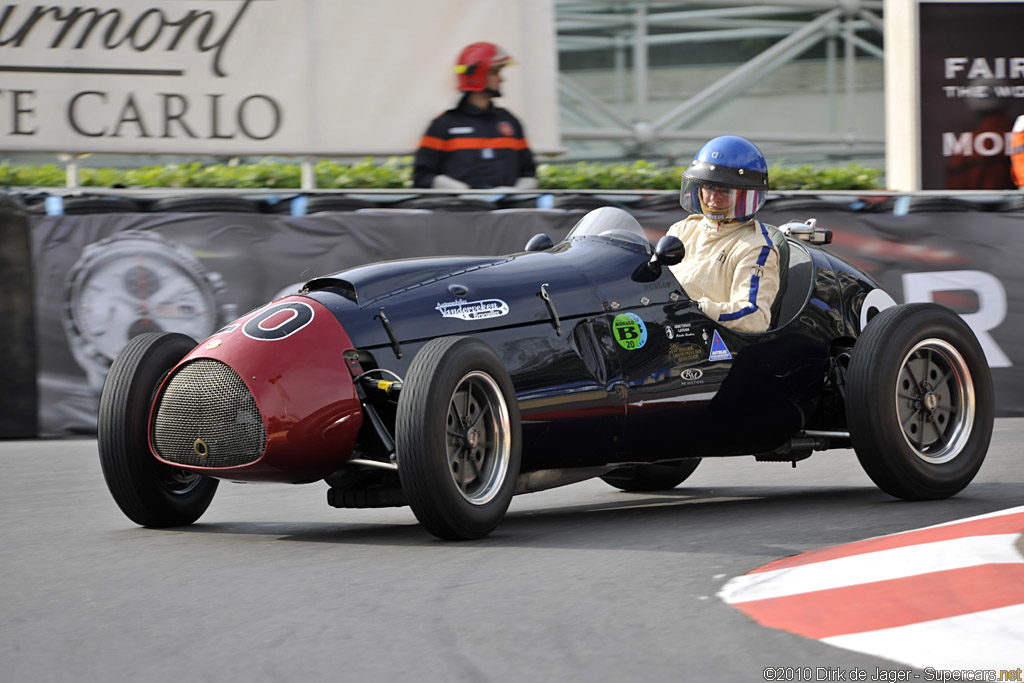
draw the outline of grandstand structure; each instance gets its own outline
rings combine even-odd
[[[618,160],[641,158],[685,163],[702,142],[718,134],[739,133],[756,140],[770,158],[791,163],[864,163],[876,166],[885,163],[885,105],[882,0],[702,0],[698,3],[639,0],[555,0],[555,15],[559,61],[559,105],[566,160]]]

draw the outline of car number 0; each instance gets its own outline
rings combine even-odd
[[[297,332],[311,322],[314,316],[313,307],[301,302],[289,302],[271,306],[246,322],[243,327],[243,333],[247,336],[256,340],[275,341],[283,339]]]

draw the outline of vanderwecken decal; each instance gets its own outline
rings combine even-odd
[[[509,307],[505,301],[498,299],[489,299],[469,302],[463,299],[452,302],[443,303],[439,302],[435,308],[446,318],[456,318],[468,321],[472,321],[504,316],[509,313]]]

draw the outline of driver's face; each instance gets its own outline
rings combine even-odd
[[[735,204],[735,190],[703,185],[700,189],[702,201],[709,208],[716,211],[722,211],[731,207]]]

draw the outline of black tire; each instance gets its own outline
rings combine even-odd
[[[109,491],[124,514],[135,523],[147,527],[167,527],[184,526],[195,522],[207,509],[218,486],[218,480],[189,473],[162,463],[151,454],[148,443],[148,418],[155,394],[167,372],[197,344],[189,336],[177,333],[147,333],[132,338],[115,359],[105,381],[100,400],[97,437],[101,468]]]
[[[607,198],[593,195],[581,195],[563,194],[555,196],[552,202],[552,208],[567,210],[580,209],[588,211],[608,206],[615,206],[626,210],[627,206],[623,203],[611,200]]]
[[[627,492],[645,492],[669,490],[674,488],[687,479],[695,470],[701,462],[701,458],[687,458],[674,463],[665,463],[638,465],[629,466],[617,469],[601,477],[603,481],[614,487]]]
[[[132,199],[112,196],[91,196],[87,197],[62,197],[62,210],[64,215],[77,215],[115,213],[130,213],[142,211],[140,204]],[[36,214],[47,214],[46,201],[32,206],[31,213]]]
[[[150,211],[162,213],[215,212],[242,213],[260,213],[259,202],[242,197],[230,196],[181,196],[177,197],[169,197],[157,200],[150,205]]]
[[[783,198],[767,200],[762,210],[768,213],[775,211],[786,212],[807,212],[807,216],[814,216],[818,213],[838,212],[849,213],[853,211],[849,204],[841,202],[811,197],[787,197]]]
[[[846,387],[846,412],[853,447],[864,470],[880,489],[895,497],[911,500],[941,499],[952,496],[968,485],[979,469],[988,451],[994,420],[994,398],[990,371],[982,348],[968,325],[954,311],[935,304],[923,303],[891,307],[876,315],[856,342],[851,355]]]
[[[670,194],[660,194],[644,197],[630,204],[631,209],[647,211],[677,211],[681,210],[680,201],[678,192],[673,192]]]
[[[307,214],[312,214],[320,212],[351,212],[360,209],[365,209],[378,208],[378,204],[370,201],[346,196],[327,195],[309,198],[306,209]]]
[[[413,209],[421,209],[438,212],[489,212],[498,207],[494,203],[486,200],[463,197],[419,197],[407,200],[394,204],[396,208]]]
[[[406,497],[417,519],[432,534],[446,540],[476,539],[488,535],[503,519],[514,492],[521,462],[520,416],[514,388],[497,354],[486,344],[471,337],[448,337],[429,341],[415,356],[405,378],[397,409],[395,435],[399,477]]]
[[[913,197],[909,204],[908,213],[954,212],[976,212],[985,210],[985,204],[949,197]]]

